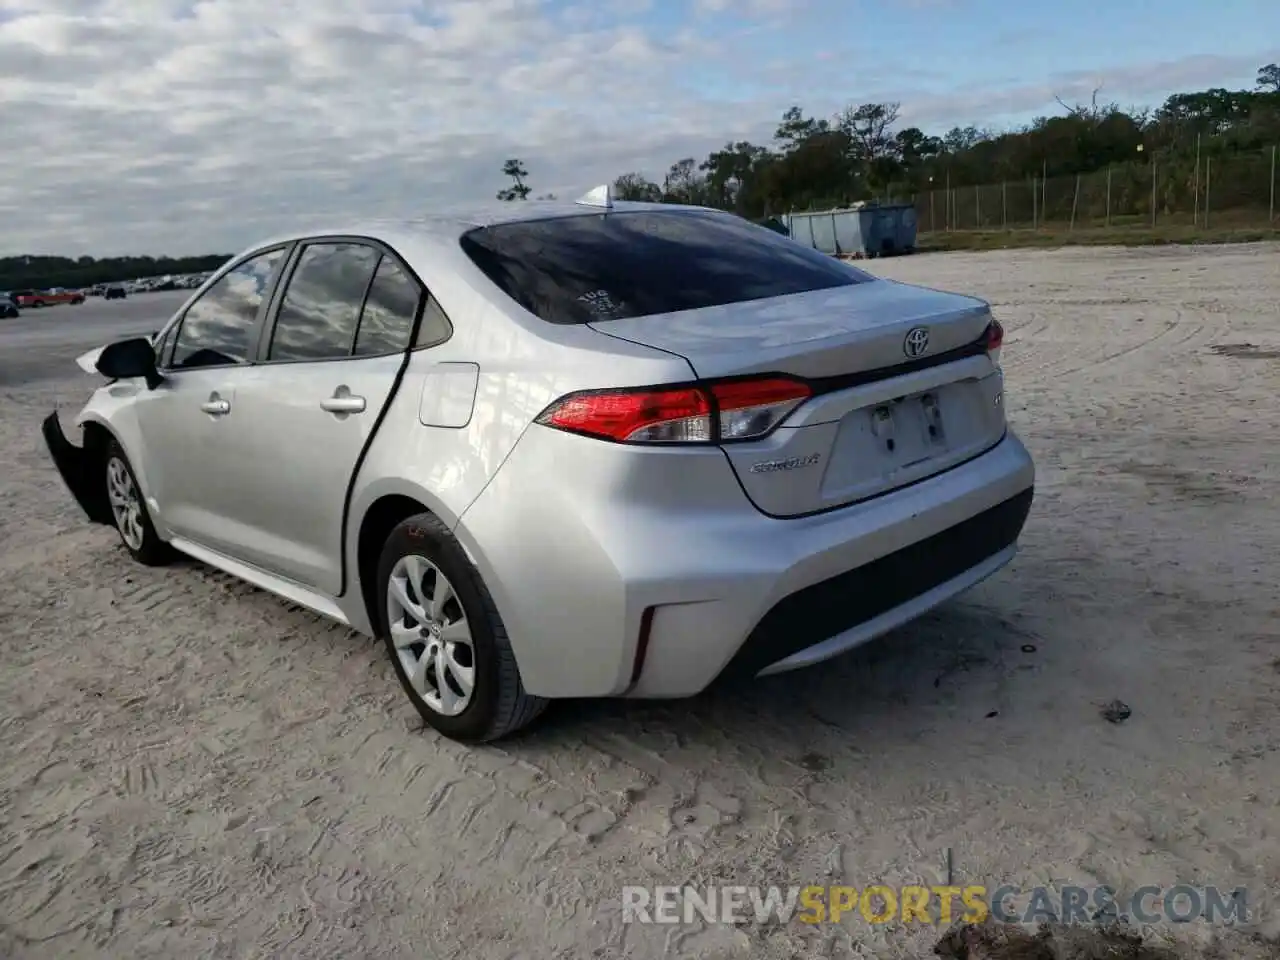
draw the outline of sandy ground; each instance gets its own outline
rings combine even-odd
[[[1039,461],[1038,497],[1017,561],[1003,573],[921,621],[830,665],[679,703],[564,703],[527,737],[495,748],[467,749],[422,731],[379,647],[193,563],[158,572],[130,564],[111,531],[86,525],[41,450],[38,420],[56,403],[70,416],[95,384],[70,363],[104,331],[152,330],[163,300],[53,309],[0,331],[0,956],[495,958],[714,956],[927,956],[939,932],[849,920],[837,927],[644,927],[619,923],[623,883],[941,883],[949,847],[959,883],[1245,884],[1257,905],[1280,880],[1280,628],[1276,426],[1280,423],[1280,248],[1250,248],[1099,250],[924,256],[870,264],[878,273],[989,297],[1005,324],[1009,415]],[[1099,707],[1118,697],[1133,708],[1126,723],[1107,723]]]

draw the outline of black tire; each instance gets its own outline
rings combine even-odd
[[[378,563],[376,629],[383,640],[401,685],[426,724],[448,738],[469,743],[487,742],[507,736],[531,723],[545,708],[548,701],[525,692],[506,629],[490,595],[479,574],[447,527],[433,515],[424,512],[404,520],[389,534]],[[470,628],[474,657],[475,685],[470,703],[456,716],[448,716],[436,711],[415,691],[392,642],[387,606],[388,585],[395,565],[403,558],[416,555],[427,559],[450,581]]]
[[[141,544],[136,547],[129,543],[118,519],[114,523],[122,545],[136,561],[147,566],[163,566],[172,562],[177,556],[176,551],[160,538],[155,529],[132,467],[125,453],[116,441],[112,440],[108,446],[102,462],[102,474],[104,486],[108,483],[108,471],[113,460],[119,460],[138,494],[140,510],[139,520],[142,533]]]

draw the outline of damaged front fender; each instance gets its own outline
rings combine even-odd
[[[68,439],[63,430],[56,410],[42,422],[42,433],[52,459],[64,483],[91,522],[109,525],[114,525],[114,518],[107,498],[103,472],[102,452],[90,445],[77,446]]]

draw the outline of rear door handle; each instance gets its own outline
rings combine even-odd
[[[344,385],[338,387],[332,396],[321,401],[320,405],[323,410],[340,415],[365,412],[366,406],[366,401],[364,397],[352,394],[349,388]]]
[[[221,398],[217,392],[212,393],[207,401],[201,404],[201,410],[206,413],[213,416],[222,416],[230,413],[231,409],[231,403],[227,400]]]

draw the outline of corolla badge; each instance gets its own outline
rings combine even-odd
[[[750,473],[768,473],[793,470],[818,463],[821,457],[821,453],[813,453],[808,455],[776,460],[764,461],[753,464],[750,468]]]
[[[925,354],[929,345],[929,332],[927,327],[916,327],[908,332],[904,340],[904,353],[910,358],[918,358]]]

